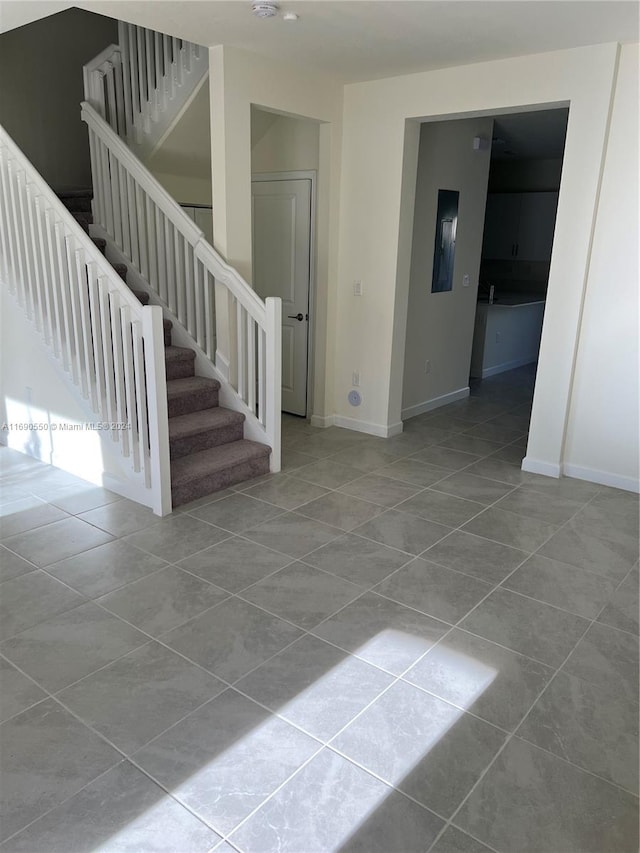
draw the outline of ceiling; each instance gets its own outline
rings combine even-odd
[[[282,16],[261,20],[252,16],[250,0],[80,0],[74,3],[57,0],[0,0],[0,30],[6,30],[73,5],[95,12],[145,26],[209,46],[223,43],[328,74],[346,83],[606,42],[634,42],[639,40],[638,4],[633,0],[346,0],[280,0],[281,13],[291,10],[300,16],[297,22],[285,22]]]
[[[552,109],[505,115],[500,115],[494,119],[493,133],[492,160],[537,159],[555,159],[563,156],[568,116],[568,109]]]

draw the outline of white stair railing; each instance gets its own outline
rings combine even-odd
[[[142,305],[5,131],[0,126],[0,276],[101,422],[127,424],[126,429],[110,429],[110,437],[126,462],[127,492],[162,516],[171,511],[168,427],[162,308]]]
[[[94,220],[147,282],[158,300],[168,308],[188,333],[196,346],[214,364],[219,378],[227,383],[234,393],[225,403],[245,414],[251,436],[271,446],[271,471],[280,471],[281,356],[281,300],[277,297],[262,300],[234,268],[230,267],[206,240],[202,232],[144,166],[114,131],[88,103],[83,102],[81,114],[88,126],[94,190]],[[222,365],[223,356],[215,350],[218,338],[216,300],[225,302],[225,328],[220,330],[229,341],[229,352],[223,354],[227,364]]]
[[[139,152],[151,152],[162,139],[182,110],[208,70],[208,51],[203,46],[130,24],[119,22],[119,45],[111,45],[83,68],[85,98],[116,132]]]

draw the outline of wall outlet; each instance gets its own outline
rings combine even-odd
[[[463,275],[463,279],[462,281],[463,287],[469,287],[470,285],[470,278],[469,274],[465,274]]]
[[[500,332],[496,332],[495,336],[495,340],[496,344],[502,343],[501,342],[501,334]]]
[[[353,283],[353,291],[355,296],[361,296],[363,295],[363,291],[362,282],[359,280],[355,280]]]
[[[358,371],[353,371],[352,376],[352,386],[357,387],[361,386],[360,385],[360,372]]]
[[[426,359],[425,364],[424,370],[425,374],[429,374],[431,371],[431,364],[430,360]]]

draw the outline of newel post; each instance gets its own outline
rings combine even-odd
[[[282,346],[282,303],[280,297],[267,297],[265,301],[266,315],[265,331],[266,343],[266,417],[265,426],[267,438],[272,450],[270,460],[270,469],[273,474],[279,472],[281,467],[281,400]]]
[[[166,375],[162,308],[158,306],[144,306],[143,311],[143,335],[145,346],[146,383],[148,407],[152,504],[153,513],[162,517],[172,512],[168,417],[168,408],[166,388]]]

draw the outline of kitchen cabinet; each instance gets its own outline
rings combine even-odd
[[[511,297],[505,295],[502,302],[490,304],[479,302],[477,308],[472,349],[470,376],[474,378],[486,378],[537,361],[541,336],[545,304],[545,300],[539,296],[515,295]]]
[[[551,255],[558,198],[558,192],[529,192],[525,193],[490,193],[487,197],[482,255],[483,260],[493,260],[550,261]]]

